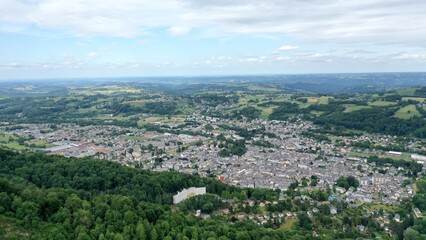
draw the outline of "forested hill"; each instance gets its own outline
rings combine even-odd
[[[278,196],[275,192],[266,190],[250,190],[227,186],[214,180],[171,172],[167,173],[155,173],[126,167],[111,162],[88,159],[68,159],[63,157],[38,154],[22,154],[0,149],[0,239],[165,239],[261,239],[266,236],[270,239],[280,239],[296,234],[292,232],[280,232],[258,226],[252,223],[241,223],[231,224],[220,219],[208,220],[201,220],[175,209],[169,205],[173,194],[183,188],[193,186],[206,186],[210,193],[220,194],[224,191],[236,197],[245,198],[249,197],[274,199]]]
[[[60,156],[50,156],[39,153],[35,153],[21,154],[7,150],[0,150],[0,174],[7,176],[19,177],[41,188],[59,188],[81,190],[87,191],[93,194],[120,194],[134,197],[136,200],[167,205],[172,203],[172,196],[184,188],[206,186],[207,192],[219,195],[224,191],[228,192],[239,198],[243,191],[245,199],[255,197],[259,199],[276,199],[278,194],[272,190],[250,189],[246,189],[229,186],[211,178],[202,178],[198,176],[178,173],[176,172],[154,172],[126,167],[114,162],[91,159],[71,158],[67,158]]]
[[[0,165],[1,173],[22,178],[42,188],[60,188],[82,190],[88,191],[94,194],[102,193],[109,194],[117,194],[128,195],[136,198],[137,200],[164,204],[172,204],[172,195],[184,188],[192,186],[207,186],[214,189],[218,183],[209,179],[205,179],[190,175],[186,175],[175,173],[154,173],[148,171],[123,167],[117,163],[106,161],[88,159],[66,158],[58,156],[49,156],[35,153],[29,154],[19,154],[1,150],[0,155],[1,160]]]

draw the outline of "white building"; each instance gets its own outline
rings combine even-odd
[[[385,177],[372,177],[372,183],[375,185],[383,185],[387,183],[388,181],[389,180]]]
[[[177,204],[191,197],[199,195],[203,195],[206,194],[206,189],[207,188],[203,187],[198,188],[192,187],[191,188],[185,189],[173,196],[173,204]]]
[[[403,153],[394,151],[390,151],[389,150],[388,155],[395,157],[400,157],[403,155],[401,154]]]
[[[411,159],[419,161],[421,161],[425,162],[426,160],[426,156],[415,154],[411,154]]]

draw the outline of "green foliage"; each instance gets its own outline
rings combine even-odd
[[[360,109],[362,110],[347,113],[339,112],[334,112],[329,115],[321,115],[313,122],[321,125],[328,124],[345,127],[345,128],[359,130],[374,133],[378,133],[401,136],[412,136],[423,137],[424,130],[426,123],[422,118],[414,119],[409,119],[407,120],[395,118],[394,115],[396,111],[399,107],[394,108],[390,107],[376,107],[369,109]]]
[[[359,185],[359,181],[353,176],[342,176],[336,181],[336,185],[340,187],[345,188],[347,190],[351,187],[355,188],[356,189]]]
[[[218,196],[210,194],[206,194],[208,195],[203,195],[192,197],[186,200],[182,203],[180,205],[180,209],[186,211],[202,210],[202,212],[207,213],[211,213],[219,208],[228,207],[228,206],[221,201],[218,197]]]
[[[275,109],[274,110],[270,115],[269,118],[271,120],[287,120],[292,114],[296,114],[301,113],[301,109],[299,108],[297,104],[293,103],[285,102],[281,103],[280,103],[279,107]]]
[[[249,120],[251,120],[259,118],[261,112],[262,111],[252,106],[248,106],[238,110],[234,110],[232,113],[231,118],[241,119],[244,117],[248,119]]]
[[[414,95],[414,96],[421,97],[426,97],[426,87],[421,87],[423,88],[416,89]]]
[[[421,172],[423,168],[423,164],[419,164],[414,161],[408,161],[400,159],[384,158],[380,158],[377,156],[370,156],[367,161],[370,163],[375,163],[378,167],[389,165],[387,166],[392,166],[396,168],[403,167],[405,170],[404,175],[409,176],[417,176],[417,174]]]
[[[421,179],[416,182],[417,190],[420,193],[426,193],[426,179]]]
[[[256,141],[252,141],[252,144],[256,146],[264,147],[269,148],[275,148],[276,146],[270,142],[265,140],[258,140]]]
[[[417,190],[417,194],[413,197],[413,202],[414,206],[418,208],[422,211],[426,211],[426,177],[423,177],[425,178],[416,181]]]
[[[245,140],[242,139],[240,140],[225,139],[225,141],[219,144],[219,147],[221,147],[221,149],[218,153],[220,157],[229,157],[234,155],[241,156],[247,152],[247,148],[245,144]]]

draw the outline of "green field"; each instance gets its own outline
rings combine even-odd
[[[261,118],[263,119],[267,119],[269,116],[273,111],[276,107],[270,107],[266,108],[258,108],[262,110],[261,114],[260,115]]]
[[[141,107],[145,105],[146,103],[154,101],[150,99],[143,99],[141,100],[137,100],[125,102],[126,103],[131,104],[133,106],[137,107]]]
[[[324,113],[324,111],[311,111],[310,114],[318,116]]]
[[[396,102],[382,101],[376,101],[369,103],[370,106],[383,107],[388,106],[392,106],[397,104]]]
[[[349,106],[343,111],[346,113],[357,111],[364,109],[368,109],[372,107],[370,106],[364,106],[352,105],[354,106]]]
[[[47,148],[55,146],[47,142],[43,141],[35,141],[37,142],[32,142],[35,144],[37,148]]]
[[[366,207],[372,210],[379,210],[381,209],[387,212],[394,212],[398,210],[398,206],[394,205],[377,204],[372,204],[372,203],[370,204],[365,204]]]
[[[140,94],[143,92],[142,90],[129,87],[113,85],[109,86],[93,87],[70,87],[69,90],[69,94],[74,95],[84,95],[89,96],[96,95],[101,94],[99,95],[104,95],[123,94],[121,93],[128,94]]]
[[[402,89],[398,91],[398,94],[404,96],[413,96],[415,94],[416,88],[409,88],[405,89]]]
[[[422,116],[418,110],[417,110],[415,105],[409,105],[407,106],[402,108],[397,111],[394,116],[397,118],[402,119],[410,119],[414,117],[420,117]]]
[[[6,134],[2,133],[0,135],[0,146],[4,146],[5,147],[14,149],[18,150],[22,150],[27,149],[25,146],[19,145],[17,141],[17,137],[10,134]],[[13,141],[9,142],[9,138],[13,138]]]
[[[293,226],[297,223],[298,219],[296,218],[289,218],[285,219],[284,223],[280,226],[279,230],[286,231],[287,231],[291,230]]]
[[[422,103],[426,101],[426,98],[414,97],[405,97],[401,99],[404,101],[412,100],[415,101]]]
[[[329,104],[329,100],[333,98],[334,97],[326,96],[321,96],[318,100],[318,104]]]
[[[18,137],[11,134],[4,133],[0,133],[0,146],[2,146],[8,148],[19,150],[25,150],[31,148],[45,148],[53,146],[53,145],[48,143],[44,141],[38,141],[30,142],[27,144],[34,144],[35,146],[30,147],[18,144]],[[22,137],[26,140],[30,140],[29,136],[24,136]],[[13,141],[9,142],[10,137],[11,139],[12,137]]]

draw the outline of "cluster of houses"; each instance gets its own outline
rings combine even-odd
[[[53,146],[42,150],[49,154],[57,154],[69,157],[79,157],[94,156],[101,159],[119,162],[123,164],[158,171],[166,171],[173,170],[184,173],[196,173],[202,176],[215,176],[227,184],[248,187],[260,187],[286,190],[293,182],[316,176],[319,180],[313,188],[324,189],[334,185],[339,176],[356,176],[362,184],[355,192],[346,191],[342,192],[347,201],[396,203],[415,194],[410,186],[402,186],[405,177],[400,174],[400,170],[388,166],[385,173],[380,173],[374,164],[367,163],[364,157],[353,156],[361,150],[349,147],[352,142],[369,141],[382,145],[392,144],[393,138],[379,135],[341,137],[338,145],[333,142],[323,142],[304,136],[305,132],[316,128],[311,122],[299,120],[290,122],[271,121],[265,120],[239,121],[209,117],[197,112],[187,117],[186,122],[195,124],[185,124],[179,129],[183,132],[193,134],[178,134],[165,130],[160,132],[106,125],[81,127],[77,125],[63,124],[51,128],[45,124],[34,124],[24,125],[11,132],[20,135],[34,135],[33,141],[46,141]],[[220,133],[230,139],[245,139],[234,130],[220,128],[222,124],[250,130],[261,128],[270,135],[259,134],[246,141],[247,152],[243,156],[219,157],[220,148],[216,138]],[[412,159],[424,165],[426,157],[416,154],[411,154]],[[268,142],[274,147],[259,146],[251,143],[260,140]],[[377,150],[365,149],[359,154],[378,154]],[[179,127],[174,123],[157,123],[158,126],[170,125],[170,129]],[[400,152],[388,152],[388,155],[400,156]]]

